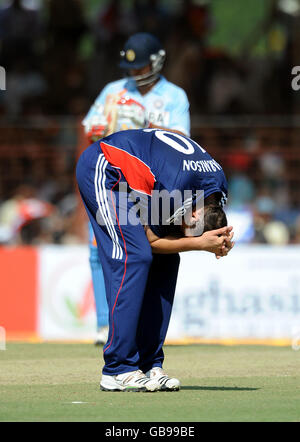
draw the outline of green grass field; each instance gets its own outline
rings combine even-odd
[[[271,422],[300,421],[300,351],[295,351],[288,347],[198,345],[188,346],[165,346],[165,367],[169,374],[179,377],[182,383],[182,389],[178,392],[132,393],[109,393],[100,391],[99,386],[100,374],[102,366],[102,350],[90,344],[60,344],[46,343],[40,344],[8,343],[5,351],[0,351],[0,421],[78,421],[127,422],[163,422],[266,421]]]

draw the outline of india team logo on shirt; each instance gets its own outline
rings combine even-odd
[[[156,99],[153,104],[154,106],[154,108],[159,109],[161,109],[162,108],[164,103],[163,104],[163,100],[159,99]]]

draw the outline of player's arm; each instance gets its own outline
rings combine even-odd
[[[83,124],[85,133],[90,143],[92,143],[98,140],[104,136],[107,130],[108,122],[106,117],[103,112],[103,105],[96,101],[91,108],[88,114],[85,118],[82,123]]]
[[[232,241],[233,234],[231,225],[216,230],[208,231],[197,237],[183,237],[179,238],[170,236],[162,238],[156,236],[150,228],[146,225],[145,230],[147,238],[151,246],[153,253],[162,254],[169,254],[197,250],[207,251],[215,254],[217,257],[226,256],[233,246],[234,244]]]
[[[117,112],[111,112],[111,110],[117,109],[116,103],[119,98],[119,94],[112,93],[112,88],[110,84],[107,84],[103,89],[98,96],[91,107],[88,113],[82,122],[84,129],[86,135],[90,143],[92,143],[106,136],[114,131],[112,127],[115,123],[116,118],[112,118],[112,114],[111,116],[110,113],[114,114]]]

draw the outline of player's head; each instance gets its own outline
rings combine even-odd
[[[165,57],[165,52],[159,40],[154,35],[147,33],[136,33],[129,38],[126,42],[123,49],[120,53],[121,58],[120,65],[121,68],[129,72],[130,76],[134,78],[138,87],[151,84],[158,78],[164,63]]]
[[[224,227],[228,225],[227,218],[222,206],[220,203],[220,194],[216,193],[211,195],[204,200],[204,206],[198,209],[197,208],[193,208],[191,213],[189,222],[188,224],[184,223],[183,229],[185,236],[198,236],[202,234],[207,231],[218,229]]]
[[[225,213],[223,209],[220,205],[216,204],[209,204],[204,207],[204,222],[203,233],[207,231],[218,229],[227,226],[227,218]]]

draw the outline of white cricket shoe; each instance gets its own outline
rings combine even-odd
[[[162,391],[178,391],[180,388],[180,382],[178,379],[174,378],[170,378],[161,367],[154,367],[146,373],[147,377],[152,380],[158,383],[159,385],[159,390]]]
[[[107,341],[108,337],[109,328],[108,326],[104,326],[98,329],[98,330],[94,344],[97,345],[105,345]]]
[[[152,392],[156,391],[160,389],[160,385],[155,381],[157,380],[149,379],[140,369],[135,371],[129,372],[113,376],[109,375],[103,375],[100,384],[100,389],[104,391],[122,391],[145,392]]]

